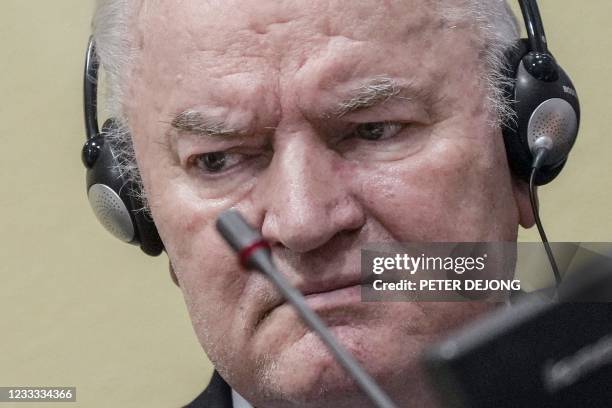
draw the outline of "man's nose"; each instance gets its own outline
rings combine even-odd
[[[323,245],[338,233],[360,229],[365,222],[365,214],[355,195],[356,185],[351,169],[351,165],[317,138],[303,135],[295,135],[276,149],[260,193],[265,207],[261,234],[272,244],[281,244],[291,250],[298,252],[307,252]]]

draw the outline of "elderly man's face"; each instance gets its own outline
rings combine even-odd
[[[270,240],[278,267],[303,293],[339,339],[398,401],[421,398],[421,374],[415,366],[419,351],[434,338],[481,312],[486,307],[473,304],[360,303],[360,248],[368,242],[485,241],[513,241],[526,206],[525,194],[511,180],[499,129],[491,127],[483,78],[482,39],[468,26],[449,27],[426,0],[206,1],[146,1],[137,15],[134,42],[139,49],[126,99],[138,162],[155,220],[182,288],[200,342],[220,373],[244,396],[265,408],[287,404],[337,407],[363,405],[362,397],[313,332],[309,331],[261,274],[241,270],[233,254],[215,232],[215,219],[224,209],[236,208]]]

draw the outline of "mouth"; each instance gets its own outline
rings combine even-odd
[[[361,283],[338,288],[327,291],[312,293],[305,296],[307,305],[316,312],[325,309],[331,309],[343,306],[344,305],[361,301]]]
[[[315,312],[320,314],[331,310],[356,304],[361,302],[361,289],[373,281],[374,277],[369,277],[362,280],[352,280],[342,284],[337,284],[332,286],[320,285],[313,285],[308,289],[297,288],[303,295],[308,306]],[[285,299],[279,296],[279,298],[269,306],[257,324],[258,326],[270,317],[273,312],[278,309],[285,306],[291,307]],[[321,287],[325,289],[316,289],[316,286]]]

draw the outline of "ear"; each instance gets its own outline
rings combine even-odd
[[[169,260],[169,272],[172,280],[176,286],[180,288],[180,283],[179,285],[178,279],[174,271],[174,269],[171,262]]]
[[[526,229],[532,228],[535,223],[533,212],[530,201],[528,184],[514,177],[512,183],[513,193],[519,214],[519,224]]]

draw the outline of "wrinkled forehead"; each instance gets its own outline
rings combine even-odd
[[[351,42],[387,43],[421,41],[444,24],[437,10],[438,1],[428,0],[284,0],[221,0],[215,1],[179,0],[149,1],[144,0],[136,18],[136,46],[153,58],[175,54],[179,47],[184,56],[191,52],[207,52],[211,57],[238,58],[251,57],[264,58],[269,61],[305,54],[324,43],[334,39],[345,39]]]
[[[247,36],[251,33],[266,34],[276,31],[282,31],[282,26],[290,26],[293,31],[300,29],[305,35],[312,31],[318,32],[323,31],[331,35],[342,35],[357,39],[368,38],[375,34],[381,37],[406,29],[416,29],[431,22],[437,14],[439,0],[261,0],[221,0],[217,1],[179,0],[143,0],[138,10],[138,18],[139,27],[145,34],[154,28],[201,37],[203,27],[210,30],[209,34],[216,32],[242,33]],[[378,29],[376,33],[371,30],[372,26]],[[218,45],[223,46],[227,41],[221,41]]]
[[[268,118],[271,122],[289,107],[298,111],[313,113],[319,104],[331,103],[340,96],[379,76],[395,78],[397,83],[409,84],[418,93],[433,95],[437,100],[450,71],[459,70],[465,75],[479,75],[465,63],[476,60],[480,41],[469,25],[458,27],[445,21],[438,9],[439,2],[431,0],[298,0],[148,1],[144,0],[136,16],[135,39],[138,56],[132,66],[130,86],[132,92],[125,102],[131,115],[138,111],[154,111],[157,117],[172,117],[182,110],[197,107],[224,116],[231,112],[248,112],[251,116]]]

